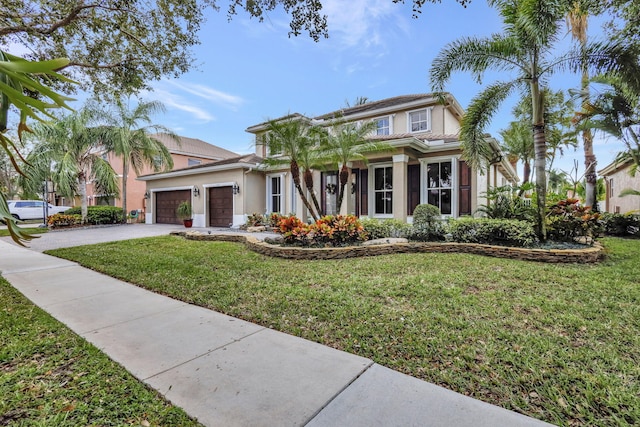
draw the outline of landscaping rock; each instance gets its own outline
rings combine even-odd
[[[374,239],[366,241],[361,245],[364,246],[371,246],[378,245],[389,244],[408,243],[408,240],[405,238],[394,238],[388,237],[390,238],[384,238]]]
[[[247,227],[246,231],[249,232],[264,232],[266,231],[266,227],[264,226],[256,226],[252,227]]]

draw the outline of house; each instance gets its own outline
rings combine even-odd
[[[308,120],[316,125],[329,127],[337,120],[351,122],[374,121],[377,127],[369,138],[386,142],[392,150],[367,156],[368,162],[353,162],[348,165],[350,172],[350,194],[343,203],[341,212],[376,218],[393,218],[403,221],[411,221],[414,208],[423,202],[437,205],[445,217],[456,217],[472,214],[479,205],[486,203],[483,193],[492,187],[516,183],[518,179],[514,168],[500,151],[496,140],[487,137],[496,156],[482,173],[472,170],[461,158],[461,146],[458,136],[463,109],[451,94],[447,94],[443,104],[432,94],[418,94],[394,97],[351,107],[310,118],[296,113],[277,120]],[[179,223],[174,214],[165,210],[167,197],[178,197],[192,202],[194,209],[194,225],[202,227],[229,224],[237,227],[245,222],[246,216],[254,212],[267,213],[294,213],[305,220],[308,216],[295,189],[288,167],[270,168],[261,163],[263,158],[273,155],[262,142],[269,122],[249,126],[246,131],[256,136],[255,153],[249,155],[141,177],[151,195],[151,208],[147,213],[146,221],[150,223],[162,222]],[[336,214],[338,174],[335,170],[318,170],[314,172],[315,191],[325,213]]]
[[[640,191],[640,172],[632,177],[630,172],[634,161],[630,159],[626,161],[615,161],[598,171],[598,174],[604,178],[606,190],[605,207],[605,212],[616,213],[627,213],[632,212],[636,213],[640,212],[640,197],[631,195],[629,196],[620,197],[620,192],[625,189],[632,189]]]
[[[179,136],[179,144],[167,134],[160,134],[149,135],[164,144],[172,157],[174,170],[230,158],[237,157],[238,154],[198,139]],[[147,206],[148,193],[146,195],[146,187],[144,182],[138,181],[135,171],[130,169],[128,173],[127,186],[127,210],[145,213]],[[89,200],[89,205],[102,205],[122,206],[122,199],[109,198],[96,193],[93,183],[87,186],[87,193]],[[123,170],[122,158],[118,157],[111,153],[105,153],[104,157],[111,165],[122,180]],[[153,173],[153,167],[145,166],[140,175]],[[122,193],[122,182],[120,182],[120,190]]]

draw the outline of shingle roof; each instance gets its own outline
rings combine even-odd
[[[442,140],[445,142],[454,142],[459,141],[459,135],[455,134],[436,134],[428,132],[422,132],[420,133],[407,133],[401,134],[381,135],[377,135],[371,136],[367,138],[369,140],[384,141],[401,139],[408,138],[413,138],[421,140],[433,141],[437,141]]]
[[[179,136],[181,143],[179,146],[176,141],[168,135],[163,133],[149,135],[153,138],[163,143],[171,153],[190,155],[215,160],[221,160],[239,156],[239,154],[214,145],[208,143],[199,139],[185,137],[183,136]]]
[[[241,164],[252,164],[259,165],[264,159],[254,154],[246,154],[222,160],[204,163],[197,165],[187,167],[164,172],[160,172],[151,174],[144,175],[141,177],[146,177],[167,174],[172,174],[177,172],[222,166],[226,165]]]
[[[396,106],[424,99],[425,100],[434,99],[435,95],[433,94],[414,94],[410,95],[404,95],[388,98],[382,100],[369,102],[351,107],[338,110],[322,115],[315,117],[315,119],[329,119],[340,116],[344,117],[355,114]]]

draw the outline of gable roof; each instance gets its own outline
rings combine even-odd
[[[338,117],[346,117],[357,114],[379,110],[383,110],[387,108],[393,107],[418,101],[433,102],[437,101],[437,97],[432,94],[413,94],[409,95],[403,95],[370,102],[338,110],[315,117],[315,119],[322,120],[330,119]]]
[[[166,146],[170,153],[194,156],[215,160],[220,160],[227,159],[239,156],[239,154],[214,145],[208,143],[199,139],[180,136],[179,137],[181,144],[177,144],[177,142],[167,134],[163,133],[149,135]]]
[[[187,167],[164,172],[160,172],[139,176],[137,180],[148,181],[157,178],[166,178],[176,176],[189,175],[206,172],[220,170],[225,170],[239,168],[251,168],[258,167],[264,159],[254,154],[246,154],[230,158],[212,162],[204,163],[197,165]]]

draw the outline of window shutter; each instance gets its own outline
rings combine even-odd
[[[412,215],[415,208],[420,202],[420,165],[408,165],[407,174],[407,180],[408,178],[407,187],[407,214]]]
[[[467,215],[471,215],[471,169],[466,162],[461,160],[459,163],[459,189],[458,193],[459,197],[458,205],[459,207],[459,216]]]

